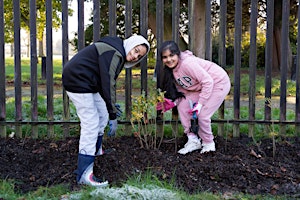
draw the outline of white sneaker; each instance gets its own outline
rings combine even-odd
[[[201,149],[201,144],[200,139],[196,138],[194,139],[189,139],[187,143],[183,146],[185,147],[181,149],[177,152],[180,154],[184,154],[183,155],[196,150]]]
[[[93,162],[92,164],[87,167],[87,168],[83,173],[78,183],[78,184],[82,184],[87,185],[98,187],[104,187],[108,186],[108,181],[104,181],[104,182],[96,177],[94,176],[93,171]]]
[[[203,153],[212,151],[216,151],[215,145],[214,141],[212,142],[207,144],[203,143],[202,145],[203,147],[200,153],[202,154]]]

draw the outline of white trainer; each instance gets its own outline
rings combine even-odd
[[[203,153],[212,151],[216,151],[214,140],[213,142],[205,144],[204,142],[202,145],[203,147],[200,153],[202,154]]]
[[[103,181],[94,176],[93,171],[93,162],[92,164],[87,167],[87,168],[83,173],[78,183],[78,184],[82,184],[87,185],[98,187],[104,187],[108,186],[108,181]]]
[[[185,147],[181,149],[177,152],[180,154],[184,154],[183,155],[196,150],[201,149],[202,146],[201,145],[200,139],[196,138],[192,139],[189,139],[187,143],[183,146]]]

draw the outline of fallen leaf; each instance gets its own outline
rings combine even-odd
[[[282,172],[286,172],[287,171],[286,168],[282,167],[280,167],[280,168]]]
[[[33,154],[39,154],[44,152],[45,150],[45,148],[41,147],[40,148],[32,151]]]
[[[277,184],[274,185],[270,188],[273,189],[278,190],[279,189],[279,185]]]
[[[257,158],[261,158],[261,155],[257,154],[253,149],[251,149],[250,154],[251,155],[256,157]]]
[[[55,148],[56,150],[58,147],[59,146],[55,143],[51,143],[49,144],[51,148]]]

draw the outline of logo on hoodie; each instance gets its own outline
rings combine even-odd
[[[184,77],[179,77],[177,80],[177,82],[180,86],[184,88],[188,88],[193,85],[191,77],[187,76],[182,76]]]

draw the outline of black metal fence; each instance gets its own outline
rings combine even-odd
[[[219,111],[219,118],[212,121],[219,124],[219,135],[223,133],[223,124],[228,123],[233,123],[233,135],[238,137],[240,124],[249,124],[249,134],[253,133],[255,125],[260,124],[267,126],[274,124],[279,124],[283,133],[286,125],[294,125],[298,135],[300,131],[300,108],[299,85],[300,80],[299,69],[299,63],[300,48],[298,47],[295,62],[296,99],[295,106],[295,121],[286,121],[287,97],[286,91],[287,89],[288,43],[289,31],[290,1],[282,0],[281,64],[280,79],[280,120],[272,120],[272,95],[271,91],[272,81],[273,49],[274,0],[267,0],[266,27],[265,64],[265,93],[264,120],[257,120],[255,116],[256,89],[257,55],[257,40],[258,0],[252,0],[249,8],[251,12],[250,23],[250,33],[249,88],[248,98],[249,106],[248,120],[242,120],[240,116],[240,98],[241,52],[242,30],[242,0],[236,0],[234,8],[227,7],[227,2],[222,0],[220,4],[219,25],[219,66],[226,67],[226,19],[227,11],[234,9],[234,54],[233,115],[231,119],[224,119],[224,103]],[[54,120],[53,49],[52,1],[46,1],[46,27],[45,31],[46,51],[46,71],[47,121],[38,120],[38,78],[37,66],[38,56],[37,52],[36,5],[36,0],[30,0],[30,31],[30,69],[31,105],[31,120],[24,121],[22,109],[21,45],[20,28],[21,30],[20,0],[13,0],[13,11],[14,37],[14,77],[15,119],[11,121],[7,120],[6,107],[6,92],[5,51],[5,42],[4,29],[0,28],[0,136],[7,137],[7,126],[14,126],[17,137],[22,137],[22,125],[31,125],[32,138],[38,137],[38,125],[47,125],[49,136],[54,135],[54,125],[60,125],[64,127],[64,135],[69,136],[69,125],[79,123],[70,121],[69,101],[65,92],[62,87],[63,103],[63,117],[59,120]],[[63,65],[69,60],[69,40],[68,1],[61,1],[62,39],[62,61]],[[211,60],[212,54],[211,48],[212,44],[211,33],[211,0],[201,0],[205,2],[205,58]],[[164,36],[164,0],[156,0],[156,37],[157,47],[161,46]],[[78,0],[78,50],[85,47],[84,17],[84,0]],[[147,38],[148,30],[148,0],[140,0],[139,33]],[[172,0],[172,39],[177,42],[179,37],[180,1]],[[132,85],[131,80],[132,73],[130,69],[126,69],[126,75],[125,108],[127,121],[119,122],[124,124],[129,123],[130,114]],[[101,37],[100,26],[100,0],[93,0],[93,41],[97,40]],[[109,10],[109,35],[117,35],[116,16],[116,6],[118,2],[114,0],[109,0],[108,4]],[[125,37],[132,35],[132,0],[125,0]],[[148,91],[147,80],[147,59],[141,63],[141,89]],[[4,12],[4,0],[0,0],[0,27],[5,27]],[[158,59],[155,67],[160,68],[161,64]],[[300,35],[298,31],[297,40],[300,41]],[[300,18],[300,11],[298,11],[298,22]],[[189,0],[189,4],[194,2]],[[189,45],[193,44],[192,40]]]

